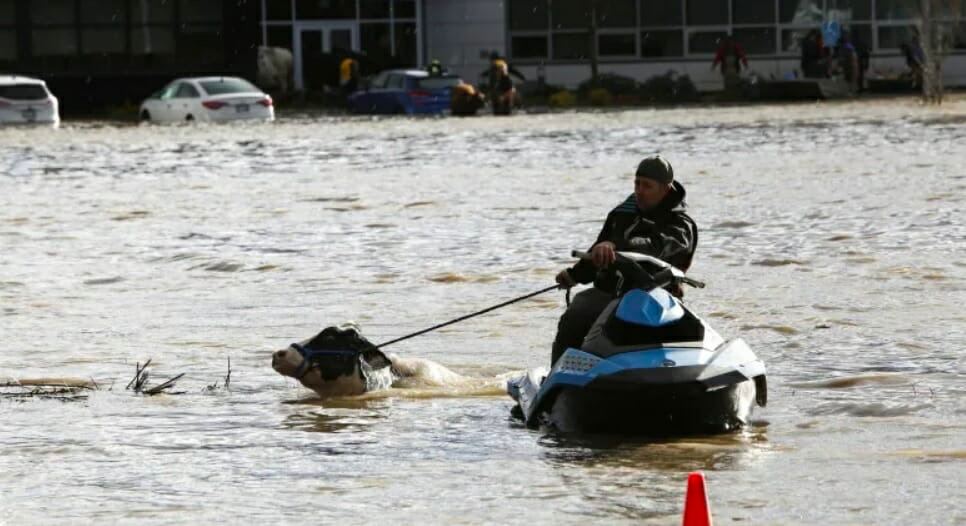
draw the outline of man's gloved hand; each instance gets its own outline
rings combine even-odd
[[[615,244],[609,241],[602,241],[594,246],[591,250],[591,255],[593,262],[597,267],[602,269],[607,267],[616,260],[616,248]]]
[[[577,283],[566,268],[556,275],[556,281],[560,287],[565,289],[569,289],[577,285]]]

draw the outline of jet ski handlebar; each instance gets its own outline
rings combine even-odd
[[[697,288],[703,288],[707,285],[703,282],[687,277],[684,272],[663,260],[649,255],[624,251],[617,251],[617,264],[623,266],[630,266],[632,273],[642,273],[659,286],[675,283],[685,284]],[[591,254],[585,251],[573,250],[571,255],[580,259],[592,260]],[[641,262],[657,269],[657,272],[649,272],[642,267]]]

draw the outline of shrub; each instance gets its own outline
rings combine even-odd
[[[640,94],[643,99],[656,102],[684,102],[697,100],[698,96],[697,90],[690,78],[686,75],[679,75],[673,71],[669,71],[665,74],[652,77],[643,83],[640,90]]]
[[[576,96],[570,91],[562,90],[564,91],[559,91],[550,96],[549,101],[550,106],[555,107],[565,108],[574,106],[576,102]]]
[[[593,78],[585,80],[578,87],[578,93],[583,97],[589,98],[592,91],[596,89],[602,88],[609,92],[612,96],[617,96],[630,95],[636,93],[639,89],[640,85],[635,79],[611,73],[605,73],[597,75],[596,83]]]
[[[589,103],[594,106],[608,106],[612,104],[614,98],[608,90],[604,88],[595,88],[590,91],[588,97]]]

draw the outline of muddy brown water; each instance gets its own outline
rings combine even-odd
[[[101,388],[80,401],[0,398],[0,524],[245,522],[432,523],[677,523],[688,471],[705,470],[715,519],[722,524],[953,524],[966,522],[964,359],[966,348],[966,100],[954,99],[938,110],[900,99],[869,102],[548,114],[476,119],[318,118],[288,114],[272,125],[171,127],[70,123],[55,131],[0,128],[0,377],[94,379]],[[545,363],[563,296],[551,294],[393,346],[396,353],[430,359],[470,378],[452,386],[413,385],[358,399],[317,402],[307,390],[271,371],[270,352],[330,324],[355,319],[371,339],[381,342],[545,286],[568,261],[569,249],[587,247],[606,212],[631,192],[631,172],[641,155],[666,154],[686,188],[702,237],[692,274],[710,284],[686,299],[726,337],[743,336],[769,366],[770,402],[748,429],[731,435],[658,440],[565,435],[523,428],[508,416],[511,404],[501,389],[507,374]],[[183,372],[178,395],[139,397],[123,389],[138,363],[152,357],[151,384]],[[204,388],[223,378],[231,357],[231,390]]]

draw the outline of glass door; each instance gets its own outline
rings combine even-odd
[[[359,50],[359,34],[358,23],[343,21],[301,21],[293,24],[294,80],[296,91],[320,90],[327,86],[337,86],[339,61],[347,52]]]

